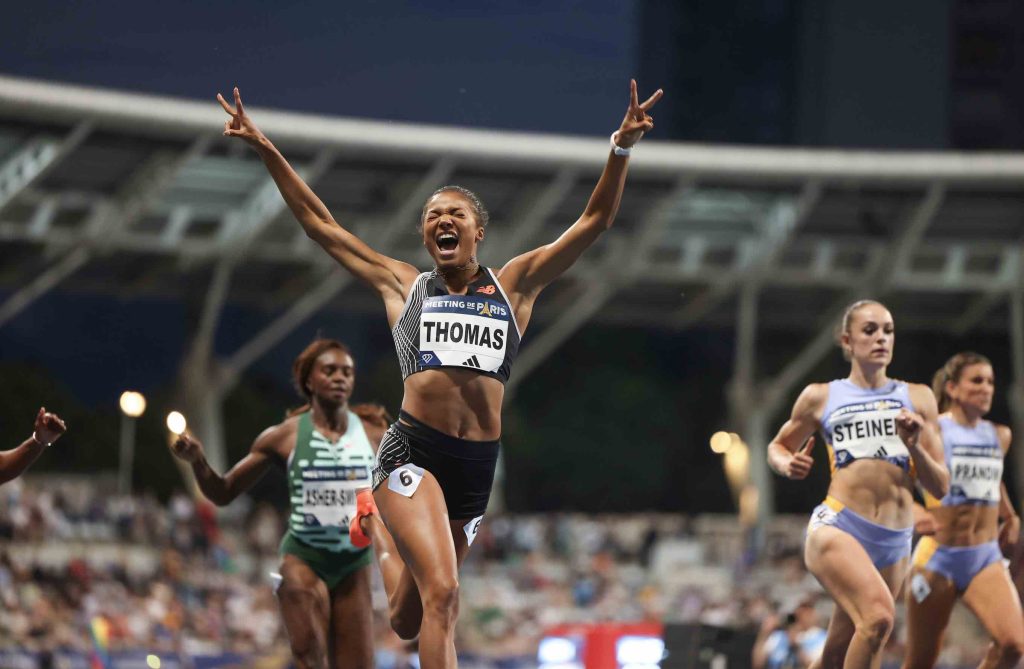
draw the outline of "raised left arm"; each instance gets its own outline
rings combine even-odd
[[[628,154],[621,156],[622,150],[632,148],[643,135],[654,127],[653,118],[647,113],[664,94],[660,88],[642,103],[638,102],[636,81],[631,79],[630,105],[620,127],[611,137],[620,152],[610,150],[606,165],[581,217],[555,241],[512,259],[500,272],[507,290],[525,295],[536,295],[541,289],[570,268],[586,249],[590,247],[602,233],[611,227],[620,204],[628,169]]]
[[[938,411],[934,396],[928,387],[920,384],[911,384],[909,388],[911,400],[918,413],[903,410],[897,420],[897,428],[899,435],[908,449],[916,467],[918,479],[924,489],[937,498],[942,498],[947,494],[949,487],[949,473],[945,463],[941,434],[938,424]]]

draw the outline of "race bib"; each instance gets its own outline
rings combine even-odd
[[[357,467],[323,468],[310,468],[303,470],[303,498],[299,511],[304,517],[305,525],[324,526],[347,527],[356,510],[356,497],[357,491],[370,485],[367,466]]]
[[[417,489],[421,482],[424,474],[424,469],[414,464],[405,464],[392,471],[388,478],[388,488],[393,491],[407,497],[411,498]]]
[[[997,503],[1000,498],[1000,484],[1003,472],[1002,449],[984,446],[958,446],[953,448],[953,454],[950,460],[950,493],[970,500]]]
[[[473,296],[435,296],[424,299],[420,321],[419,364],[423,366],[461,366],[494,373],[501,367],[505,356],[511,312],[508,306],[494,300]]]
[[[917,573],[911,578],[911,592],[916,601],[919,603],[923,602],[931,593],[931,588],[927,580],[923,574]]]
[[[484,516],[482,515],[471,520],[465,524],[463,528],[467,538],[468,544],[471,546],[477,535]]]
[[[903,407],[901,402],[889,398],[866,403],[850,405],[838,409],[829,417],[828,424],[837,465],[841,467],[849,461],[865,458],[888,459],[909,457],[909,452],[897,433],[896,418]]]

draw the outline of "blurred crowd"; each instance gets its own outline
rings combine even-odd
[[[164,502],[147,495],[121,496],[110,492],[102,480],[29,476],[0,487],[0,648],[34,652],[71,651],[89,655],[100,646],[106,651],[140,650],[185,658],[230,653],[267,667],[287,667],[290,653],[269,576],[278,566],[277,545],[285,526],[281,510],[242,499],[222,510],[182,493]],[[756,636],[763,666],[776,667],[786,639],[806,639],[806,653],[814,653],[812,639],[826,623],[831,606],[802,564],[800,549],[805,518],[779,516],[759,538],[748,535],[733,516],[654,514],[603,516],[564,514],[521,516],[495,514],[484,522],[460,578],[462,597],[458,642],[462,666],[514,668],[536,666],[538,642],[548,627],[563,623],[652,621],[744,629]],[[384,617],[387,603],[374,567],[378,638],[378,668],[415,667],[415,649],[392,634]],[[942,661],[948,666],[969,665],[984,653],[985,641],[972,617],[955,615]],[[896,663],[902,655],[901,632],[896,630],[888,656]],[[764,548],[754,562],[748,548],[755,540]]]

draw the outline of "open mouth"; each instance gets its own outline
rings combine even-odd
[[[447,256],[453,255],[458,246],[458,236],[452,232],[443,232],[436,237],[436,243],[438,248],[442,255]]]

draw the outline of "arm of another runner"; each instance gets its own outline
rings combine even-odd
[[[824,384],[810,384],[801,393],[795,403],[789,420],[780,428],[779,432],[768,446],[768,465],[779,475],[792,479],[805,479],[809,473],[814,461],[810,453],[814,444],[814,433],[818,430],[820,415],[828,396],[828,386]]]
[[[554,242],[514,258],[501,270],[500,277],[509,279],[503,282],[508,291],[533,297],[544,287],[571,267],[584,251],[591,246],[602,233],[610,228],[618,210],[627,174],[629,156],[617,155],[610,150],[606,165],[581,217]],[[660,88],[642,103],[638,102],[636,81],[631,79],[630,103],[620,127],[613,136],[617,145],[624,149],[632,148],[643,135],[654,127],[653,118],[647,113],[664,94]]]
[[[216,473],[207,461],[202,443],[187,433],[180,435],[171,445],[171,450],[174,455],[189,464],[194,474],[199,488],[210,501],[219,506],[225,506],[260,480],[275,461],[277,442],[287,434],[282,424],[266,429],[254,442],[249,453],[222,476]]]
[[[234,90],[234,108],[219,93],[216,98],[224,110],[232,117],[225,123],[224,136],[241,138],[256,150],[279,189],[285,201],[308,236],[316,242],[354,276],[373,287],[387,301],[396,299],[400,302],[404,301],[405,291],[411,285],[418,273],[414,267],[378,253],[335,221],[329,210],[302,179],[268,138],[263,134],[244,110],[237,86]]]
[[[17,477],[22,473],[36,460],[46,447],[56,441],[67,430],[64,422],[55,414],[47,412],[42,406],[36,416],[33,434],[16,448],[0,452],[0,484],[4,483]]]
[[[918,413],[902,409],[896,420],[898,434],[906,446],[914,462],[919,483],[925,490],[936,498],[941,500],[949,491],[949,473],[946,467],[938,422],[938,412],[935,397],[930,388],[921,384],[909,384],[910,398]]]
[[[1000,546],[1005,552],[1012,549],[1018,542],[1020,530],[1020,519],[1009,497],[1005,482],[1000,482],[1000,500],[998,517],[1000,522],[999,539]],[[1010,428],[1004,425],[996,425],[997,435],[1005,457],[1010,447],[1012,440],[1012,432]]]

